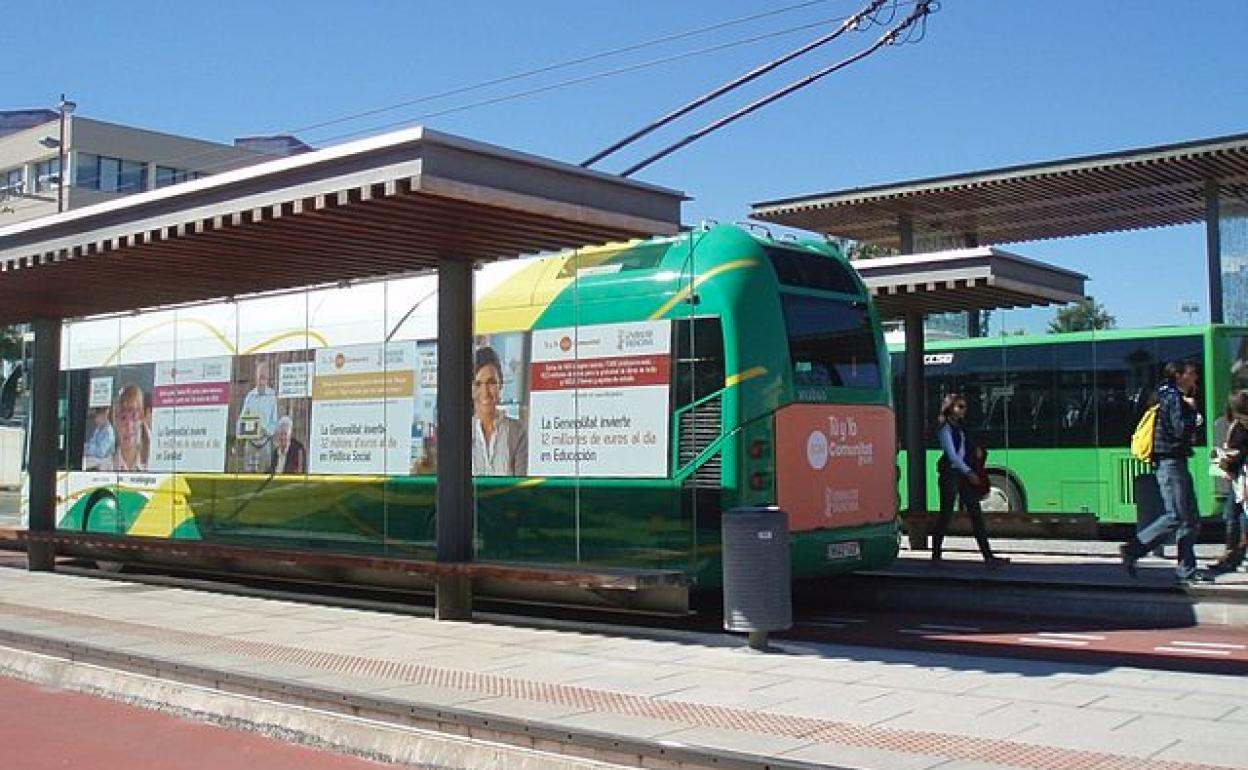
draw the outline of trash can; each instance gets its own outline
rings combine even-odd
[[[722,518],[722,539],[724,627],[728,631],[749,632],[749,647],[759,650],[766,649],[768,632],[789,629],[792,625],[790,540],[786,513],[776,507],[740,507],[728,511]]]

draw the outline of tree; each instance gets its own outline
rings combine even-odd
[[[843,241],[842,246],[843,250],[849,260],[867,259],[897,255],[897,250],[866,242],[858,241]]]
[[[1116,328],[1116,318],[1108,313],[1104,307],[1090,296],[1084,299],[1060,309],[1056,313],[1048,328],[1048,333],[1055,333]]]

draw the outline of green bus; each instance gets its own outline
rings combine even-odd
[[[474,407],[475,558],[481,561],[681,570],[702,588],[720,584],[720,515],[737,506],[779,505],[789,513],[795,579],[887,565],[897,553],[895,438],[887,355],[877,314],[859,277],[837,248],[822,242],[783,241],[730,226],[713,226],[673,236],[487,265],[476,271]],[[411,559],[433,558],[437,453],[437,276],[417,275],[70,322],[63,332],[64,426],[59,530]]]
[[[1202,517],[1219,516],[1224,491],[1210,473],[1209,448],[1217,445],[1226,422],[1221,418],[1229,391],[1248,386],[1248,328],[1206,325],[975,338],[929,342],[925,347],[925,417],[932,423],[945,394],[956,391],[967,395],[969,427],[989,451],[988,468],[991,490],[984,502],[985,511],[999,514],[999,521],[1047,519],[1060,531],[1064,518],[1072,524],[1092,514],[1106,536],[1121,536],[1118,526],[1136,523],[1135,479],[1149,468],[1129,454],[1130,437],[1168,361],[1194,362],[1201,368],[1201,388],[1197,396],[1206,419],[1190,464]],[[939,509],[935,464],[939,456],[933,429],[927,429],[928,510]],[[900,347],[892,347],[894,389],[899,407],[899,424],[903,424],[904,355]]]

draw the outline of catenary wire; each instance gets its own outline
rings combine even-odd
[[[580,165],[587,168],[658,129],[663,127],[704,105],[774,70],[782,65],[833,41],[852,28],[856,28],[866,18],[886,4],[890,0],[873,0],[864,9],[849,17],[833,31],[823,35],[772,61],[765,63],[670,112],[658,119],[619,140],[583,161]]]
[[[918,0],[914,10],[902,23],[887,32],[869,47],[828,67],[823,68],[728,115],[713,122],[624,170],[620,175],[627,177],[705,136],[775,101],[865,58],[883,46],[897,43],[899,33],[909,30],[929,13],[930,0]],[[900,42],[911,42],[909,36]]]

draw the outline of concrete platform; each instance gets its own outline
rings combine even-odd
[[[0,584],[0,673],[59,687],[83,690],[398,762],[462,768],[666,767],[793,768],[1134,768],[1150,770],[1248,767],[1241,734],[1248,724],[1248,693],[1238,677],[782,641],[774,654],[744,653],[742,639],[725,635],[492,619],[468,623],[63,575],[2,569]]]
[[[1248,626],[1248,573],[1242,570],[1217,576],[1210,582],[1180,584],[1175,578],[1174,546],[1166,547],[1167,559],[1149,556],[1139,561],[1137,578],[1130,578],[1122,568],[1115,543],[1088,541],[994,539],[994,551],[1013,560],[1005,567],[990,570],[982,563],[973,539],[948,538],[941,564],[932,563],[929,551],[903,548],[896,562],[884,569],[849,577],[856,590],[836,592],[845,606],[865,606],[915,610],[947,609],[988,614],[1112,621],[1128,623],[1187,624],[1197,623]],[[1221,546],[1201,545],[1197,549],[1200,566],[1212,561],[1222,552]]]

